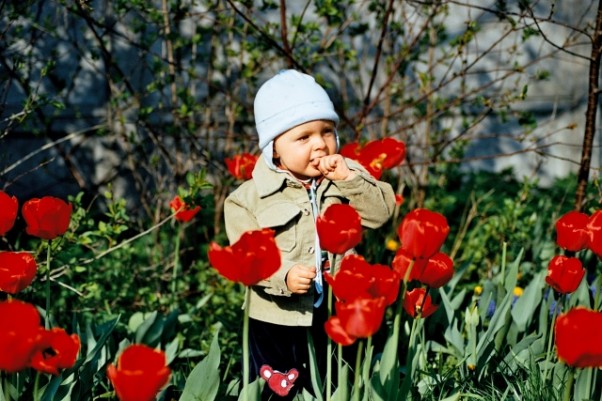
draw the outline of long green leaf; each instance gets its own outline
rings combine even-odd
[[[536,310],[539,306],[542,298],[543,293],[542,292],[544,283],[543,276],[546,272],[537,273],[525,289],[522,295],[516,301],[511,312],[512,317],[518,328],[521,332],[525,330],[528,323],[533,319]]]
[[[332,396],[332,401],[348,401],[350,396],[350,392],[347,384],[348,382],[348,374],[349,370],[347,364],[343,364],[343,366],[341,370],[342,376],[339,381],[339,383],[343,383],[343,385],[337,387]]]
[[[183,392],[179,400],[182,401],[213,401],[217,394],[220,382],[219,372],[220,354],[218,339],[219,329],[215,334],[211,344],[209,353],[192,371],[187,378]]]
[[[319,401],[323,400],[322,393],[323,389],[325,388],[320,376],[319,371],[315,347],[312,336],[308,332],[307,337],[307,341],[309,358],[310,370],[310,378],[314,392],[314,393]],[[326,385],[331,385],[331,383],[327,383]],[[329,354],[328,357],[332,357]]]

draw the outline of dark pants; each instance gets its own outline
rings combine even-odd
[[[286,326],[268,323],[252,319],[249,320],[249,331],[250,379],[253,380],[259,376],[259,371],[262,365],[267,364],[274,370],[284,373],[294,368],[298,370],[299,376],[294,383],[294,386],[287,397],[281,397],[271,391],[266,383],[262,395],[262,400],[272,400],[277,401],[292,400],[298,392],[302,392],[303,388],[307,389],[310,394],[314,393],[311,382],[308,343],[308,333],[313,338],[319,372],[317,373],[321,378],[325,378],[326,343],[327,339],[324,328],[327,312],[324,304],[319,308],[314,310],[314,318],[312,327]]]

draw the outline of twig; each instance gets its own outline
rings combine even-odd
[[[30,159],[40,153],[56,146],[63,142],[70,140],[78,136],[86,133],[90,131],[105,127],[105,124],[100,124],[86,129],[81,131],[75,132],[68,135],[55,141],[50,142],[20,159],[0,172],[0,176],[1,176],[9,172],[24,162]]]
[[[122,248],[127,245],[140,238],[148,234],[171,220],[175,214],[175,212],[163,220],[147,229],[127,239],[113,247],[106,250],[98,254],[91,258],[84,260],[79,263],[81,265],[85,265],[93,262],[103,257],[112,252]],[[67,269],[70,265],[64,265],[59,267],[51,273],[55,275],[63,270]]]

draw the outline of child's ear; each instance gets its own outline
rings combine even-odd
[[[280,157],[276,151],[275,150],[273,151],[272,162],[275,166],[280,167]]]

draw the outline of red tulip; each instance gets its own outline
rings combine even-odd
[[[345,330],[350,336],[358,338],[366,338],[371,336],[378,331],[381,325],[384,315],[386,304],[384,297],[377,298],[358,298],[350,302],[343,303],[338,301],[335,305],[336,314],[341,320],[342,325]]]
[[[316,222],[316,228],[322,249],[337,254],[342,254],[359,244],[362,238],[362,233],[361,218],[358,212],[352,206],[345,204],[331,204],[320,217],[319,215]]]
[[[558,246],[569,251],[579,251],[583,249],[587,246],[588,238],[587,224],[589,219],[587,215],[583,213],[575,211],[570,211],[558,219],[555,226],[557,235],[556,241]]]
[[[360,154],[361,148],[360,144],[357,142],[350,142],[341,147],[339,153],[343,156],[354,160],[358,160]]]
[[[340,268],[334,277],[327,272],[324,276],[337,300],[344,302],[348,302],[359,297],[363,297],[367,296],[371,284],[367,275],[359,269],[354,268],[351,264],[362,263],[366,263],[362,257],[358,255],[348,255],[342,260]]]
[[[349,143],[342,147],[339,153],[346,157],[356,160],[367,169],[369,173],[377,179],[380,179],[382,172],[386,169],[390,169],[401,164],[405,158],[406,154],[406,147],[404,142],[388,137],[382,139],[369,142],[362,148],[358,142]]]
[[[358,298],[350,302],[338,302],[335,304],[336,316],[331,317],[325,326],[327,334],[336,342],[342,345],[348,345],[354,342],[358,338],[368,338],[377,332],[381,326],[384,315],[386,304],[384,297],[377,298]]]
[[[421,272],[425,269],[429,259],[420,258],[416,259],[412,259],[412,255],[407,250],[403,248],[399,248],[396,253],[392,262],[392,266],[399,276],[403,281],[408,273],[408,269],[411,267],[412,269],[407,277],[407,281],[417,280]]]
[[[382,139],[369,142],[361,149],[359,159],[362,165],[363,165],[371,172],[378,173],[374,176],[380,179],[380,174],[383,170],[395,167],[401,164],[405,158],[406,152],[406,147],[404,142],[388,137]]]
[[[27,252],[0,252],[0,290],[14,295],[30,285],[35,277],[37,272],[37,265],[33,256]]]
[[[352,344],[358,339],[346,332],[341,320],[338,316],[331,316],[326,322],[324,327],[327,334],[334,342],[338,344],[343,346],[347,346]]]
[[[26,231],[30,235],[49,240],[53,239],[65,233],[69,226],[72,210],[72,205],[58,198],[47,196],[42,198],[36,198],[28,200],[22,207],[22,214],[27,224]]]
[[[40,316],[35,306],[18,300],[9,300],[0,303],[0,371],[12,372],[16,372],[26,368],[30,365],[31,358],[37,349],[37,345],[42,338],[42,333],[43,329],[40,325]]]
[[[403,302],[403,307],[410,316],[414,318],[417,317],[425,318],[431,315],[437,310],[438,306],[433,304],[432,303],[431,297],[424,288],[416,288],[407,292]]]
[[[384,297],[386,305],[391,305],[396,301],[399,294],[400,278],[397,273],[386,265],[378,264],[374,264],[371,268],[371,273],[373,278],[371,281],[371,286],[369,289],[369,294],[373,297],[371,298]]]
[[[446,254],[439,252],[430,258],[425,268],[421,270],[417,270],[418,277],[417,278],[420,282],[429,286],[432,288],[438,288],[448,283],[454,275],[454,268],[452,259]]]
[[[545,281],[549,285],[557,292],[565,294],[574,292],[580,284],[585,274],[585,270],[582,266],[581,262],[578,258],[561,255],[557,255],[551,259],[548,265],[548,272]]]
[[[6,193],[4,191],[0,191],[0,236],[4,236],[13,226],[15,222],[18,212],[18,201],[16,197],[10,196]]]
[[[258,156],[247,153],[244,153],[235,155],[231,158],[226,158],[225,161],[228,170],[233,177],[240,180],[248,180],[252,178],[252,173],[256,163],[258,159]]]
[[[596,367],[602,367],[602,330],[602,312],[592,310],[581,307],[570,309],[567,313],[558,316],[555,326],[555,341],[558,357],[568,365],[579,368]]]
[[[398,234],[400,238],[401,247],[407,251],[414,259],[419,258],[427,259],[431,257],[439,251],[450,230],[447,220],[444,216],[436,212],[425,209],[418,208],[411,211],[404,218],[398,229]]]
[[[223,276],[231,281],[240,282],[247,286],[255,285],[260,281],[272,276],[281,266],[281,260],[280,251],[276,244],[274,236],[274,230],[267,229],[244,232],[239,240],[231,246],[221,247],[215,242],[211,242],[208,254],[209,260],[212,266]]]
[[[201,209],[200,205],[193,208],[189,208],[187,204],[177,195],[170,201],[169,205],[171,209],[175,214],[174,218],[180,222],[189,222]]]
[[[377,298],[384,297],[387,305],[391,304],[397,299],[399,288],[399,276],[391,269],[385,265],[376,264],[372,265],[366,262],[362,256],[358,255],[348,255],[343,258],[340,268],[334,277],[327,272],[324,277],[331,287],[334,295],[340,302],[350,302],[358,298],[369,298],[373,299]]]
[[[142,344],[135,344],[127,347],[120,355],[117,362],[117,366],[110,364],[107,369],[107,376],[115,389],[118,398],[122,401],[149,401],[154,400],[157,394],[164,385],[168,383],[171,373],[171,371],[167,364],[165,353]]]
[[[31,363],[31,367],[39,371],[55,375],[59,375],[59,369],[64,369],[73,367],[77,359],[80,348],[80,340],[77,334],[68,335],[64,329],[58,328],[54,328],[43,332],[43,341],[48,345],[42,349],[38,349],[33,355]]]
[[[598,256],[602,258],[602,210],[598,210],[590,216],[587,224],[588,240],[587,247]]]

